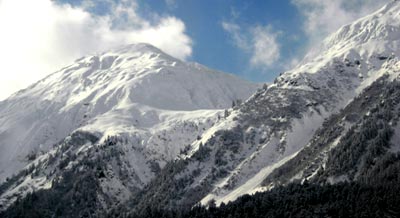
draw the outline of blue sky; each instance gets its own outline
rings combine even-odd
[[[0,100],[4,99],[14,92],[22,89],[83,56],[107,50],[113,47],[139,42],[149,43],[180,59],[198,62],[211,68],[235,74],[245,79],[257,82],[270,82],[280,73],[294,67],[303,57],[309,49],[321,42],[323,38],[340,27],[376,10],[390,0],[254,0],[91,0],[0,0],[0,28],[2,32],[0,36],[0,64],[2,80],[0,84]]]
[[[160,0],[155,3],[146,5],[159,13],[170,13],[184,21],[187,27],[187,33],[194,40],[192,57],[189,59],[216,69],[237,74],[247,79],[255,81],[271,81],[282,69],[278,62],[275,66],[270,66],[267,68],[260,66],[253,66],[249,64],[251,54],[236,46],[229,33],[222,28],[222,22],[232,22],[242,27],[244,33],[254,26],[265,26],[269,25],[277,31],[282,31],[278,38],[282,52],[281,56],[291,59],[295,56],[301,55],[304,51],[304,46],[305,36],[301,29],[301,24],[299,12],[294,5],[287,1],[265,0],[250,0],[246,1],[228,0],[177,1],[175,6],[169,6]]]
[[[287,62],[303,55],[306,49],[306,36],[302,30],[302,15],[296,6],[289,1],[265,0],[249,0],[245,1],[229,0],[154,0],[149,1],[139,0],[137,13],[143,18],[151,20],[154,13],[163,16],[173,16],[183,21],[186,27],[186,33],[192,40],[192,54],[186,59],[190,61],[194,61],[215,69],[236,74],[246,79],[258,82],[271,81],[281,72],[290,68]],[[262,64],[257,65],[249,64],[252,55],[250,51],[239,47],[235,45],[237,43],[223,27],[222,22],[233,23],[241,27],[241,31],[244,38],[251,38],[250,34],[251,28],[257,27],[267,27],[279,34],[276,40],[279,45],[280,53],[281,58],[276,60],[276,64],[272,64],[265,66]],[[110,13],[110,8],[107,1],[96,1],[95,6],[89,9],[92,13],[103,15]],[[62,0],[63,3],[69,3],[75,6],[82,5],[83,0]]]
[[[313,44],[317,44],[325,36],[336,28],[366,14],[384,4],[385,2],[376,3],[366,0],[351,0],[347,1],[333,0],[334,4],[321,0],[248,0],[244,1],[232,0],[136,0],[137,6],[136,13],[143,18],[151,20],[153,15],[162,16],[173,16],[185,23],[185,32],[192,41],[191,47],[192,51],[190,56],[186,57],[187,60],[198,62],[212,68],[236,74],[246,79],[257,82],[271,81],[280,73],[293,67],[300,61],[307,51]],[[274,53],[257,58],[255,52],[255,32],[257,28],[273,38],[273,43],[277,48]],[[338,23],[317,24],[312,30],[307,29],[307,25],[311,25],[309,19],[312,14],[323,16],[324,10],[335,10],[344,17],[339,19]],[[89,9],[93,14],[105,15],[110,12],[109,1],[98,1]],[[84,0],[62,0],[62,2],[80,6]],[[225,28],[223,23],[233,25],[238,31],[230,31]],[[271,44],[266,44],[260,51],[270,48]],[[240,46],[237,37],[245,44]],[[338,19],[333,16],[326,19]],[[253,61],[254,58],[260,61]]]

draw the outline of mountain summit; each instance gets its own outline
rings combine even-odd
[[[214,212],[220,218],[219,211],[236,213],[236,217],[253,214],[263,218],[266,214],[279,217],[327,216],[338,217],[353,217],[360,210],[372,211],[379,216],[400,215],[398,192],[391,193],[388,189],[400,190],[400,145],[400,112],[400,2],[394,1],[374,13],[345,26],[327,38],[319,49],[311,51],[298,67],[282,74],[271,84],[255,90],[256,85],[247,83],[228,75],[212,71],[200,65],[186,63],[173,58],[148,45],[142,44],[128,46],[96,56],[86,57],[13,96],[0,104],[0,141],[2,166],[15,164],[15,160],[21,152],[25,156],[36,149],[40,152],[33,156],[25,168],[0,186],[0,210],[12,217],[27,208],[42,214],[61,214],[67,217],[81,216],[80,211],[84,211],[86,216],[141,217],[178,217],[188,211],[203,217]],[[21,163],[2,175],[8,175],[22,168],[25,164]],[[376,201],[379,207],[363,208],[363,203],[370,204]],[[58,202],[56,212],[49,210],[55,198]],[[358,197],[362,200],[361,205],[348,201]],[[243,195],[264,192],[253,197]],[[299,207],[294,207],[287,202],[295,202]],[[303,200],[312,201],[305,206]],[[39,197],[45,199],[37,203]]]
[[[218,110],[230,107],[233,101],[247,98],[254,92],[258,85],[241,80],[232,75],[214,71],[196,63],[187,63],[172,57],[151,45],[147,44],[133,44],[96,55],[88,56],[77,60],[73,64],[54,73],[24,90],[18,92],[0,104],[0,181],[22,169],[27,163],[27,156],[35,156],[48,151],[51,147],[77,129],[82,129],[104,135],[133,134],[159,125],[173,116],[182,117],[187,112],[200,111],[200,115],[192,112],[192,116],[186,115],[188,119],[215,114]]]

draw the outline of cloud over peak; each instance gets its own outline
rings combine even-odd
[[[251,66],[261,68],[268,68],[274,65],[279,60],[280,56],[280,45],[277,39],[279,32],[274,32],[271,26],[261,26],[259,25],[248,28],[250,29],[243,30],[238,24],[231,22],[222,22],[221,24],[223,29],[229,34],[235,46],[240,49],[249,54],[250,54],[250,62]]]
[[[376,10],[384,4],[389,2],[391,0],[382,0],[378,1],[374,0],[331,0],[327,1],[323,0],[292,0],[291,2],[296,6],[304,17],[304,32],[313,40],[320,40],[341,27]]]
[[[136,1],[107,1],[110,11],[100,15],[89,12],[91,7],[95,7],[96,1],[86,0],[79,6],[57,3],[50,0],[0,0],[0,66],[2,79],[0,83],[0,100],[5,98],[14,92],[36,81],[80,57],[88,54],[102,51],[120,45],[141,42],[149,43],[180,59],[185,59],[192,55],[192,41],[185,31],[185,24],[174,16],[159,16],[155,14],[151,22],[138,14]]]
[[[261,26],[256,26],[251,30],[252,36],[252,45],[253,53],[251,59],[251,64],[255,66],[264,66],[268,67],[276,63],[275,62],[279,60],[280,56],[280,46],[277,40],[278,33],[272,31],[272,27],[270,26],[265,27]]]

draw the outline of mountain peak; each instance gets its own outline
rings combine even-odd
[[[398,55],[400,54],[397,48],[394,44],[399,45],[400,25],[400,1],[392,1],[374,13],[360,19],[351,24],[346,25],[333,34],[324,41],[325,46],[323,47],[330,49],[342,50],[351,47],[359,50],[360,54],[366,53],[371,54],[375,52],[385,52],[390,53],[394,52]]]
[[[0,182],[24,165],[16,159],[26,156],[30,151],[42,149],[46,150],[56,142],[64,138],[70,133],[79,128],[90,126],[91,130],[102,132],[110,131],[115,133],[140,132],[154,125],[162,123],[167,115],[172,117],[176,114],[193,113],[202,110],[216,111],[231,107],[233,101],[247,98],[254,92],[258,85],[240,79],[234,76],[209,69],[200,65],[195,65],[173,58],[152,45],[140,43],[120,47],[97,55],[88,56],[77,60],[71,65],[56,72],[24,90],[18,92],[0,104],[0,149],[2,153],[0,157],[0,168]],[[14,167],[6,167],[10,163],[15,163]],[[18,136],[9,133],[18,133]]]
[[[398,48],[400,44],[400,40],[398,36],[400,35],[400,1],[393,0],[375,12],[371,14],[359,19],[352,23],[345,25],[335,32],[326,38],[320,46],[317,46],[308,53],[302,62],[303,65],[317,59],[319,60],[327,58],[330,59],[337,57],[341,58],[356,53],[357,58],[366,60],[373,56],[377,56],[384,55],[389,56],[391,55],[400,56],[400,51]]]
[[[110,52],[121,53],[121,54],[134,53],[140,53],[144,54],[147,53],[162,54],[166,55],[167,54],[160,49],[156,47],[151,44],[147,43],[131,43],[133,44],[124,45],[110,50]]]

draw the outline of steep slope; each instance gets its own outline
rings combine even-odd
[[[389,69],[386,75],[380,78],[367,88],[342,110],[338,113],[330,116],[318,130],[308,145],[292,158],[271,172],[263,182],[265,192],[242,196],[236,200],[218,207],[212,202],[206,207],[199,206],[189,209],[163,208],[151,207],[146,210],[134,211],[130,216],[135,217],[250,217],[400,217],[400,198],[398,194],[400,190],[400,161],[399,138],[400,130],[399,126],[400,110],[400,63]]]
[[[43,190],[32,193],[0,215],[7,217],[29,217],[33,215],[42,216],[46,214],[56,214],[66,217],[86,216],[103,217],[210,217],[241,217],[245,216],[262,217],[278,217],[282,216],[307,217],[323,217],[328,215],[335,217],[358,217],[375,216],[396,217],[400,214],[398,190],[400,189],[398,172],[400,168],[400,157],[398,142],[399,133],[398,122],[399,118],[400,78],[395,79],[384,76],[367,88],[339,113],[326,120],[309,145],[293,158],[269,175],[268,179],[274,180],[274,185],[287,184],[286,186],[279,186],[267,192],[257,194],[253,196],[244,196],[233,202],[218,208],[212,207],[208,210],[204,207],[184,208],[167,208],[156,205],[150,205],[144,210],[126,214],[131,208],[118,208],[107,214],[99,210],[101,202],[97,197],[105,195],[99,187],[99,182],[110,175],[101,175],[105,163],[103,158],[92,159],[79,167],[92,164],[96,166],[94,171],[86,170],[79,170],[79,175],[72,171],[64,170],[63,181],[54,182],[51,190]],[[172,169],[180,170],[176,163],[167,166],[167,174],[160,173],[160,177],[172,178],[175,173]],[[330,184],[333,180],[344,181],[353,177],[355,171],[358,178],[348,183]],[[348,175],[339,174],[339,180],[334,179],[334,174],[343,170],[348,166],[351,171],[345,170]],[[182,184],[179,180],[172,183],[178,186]],[[91,199],[80,203],[81,198]],[[342,140],[338,140],[343,134],[347,134]],[[370,125],[377,125],[378,128],[370,128]],[[110,201],[111,205],[115,205],[116,201]],[[342,156],[351,155],[354,159]],[[332,142],[338,145],[332,146]],[[304,181],[306,177],[309,182]]]
[[[263,181],[263,185],[270,187],[278,185],[286,185],[290,183],[307,181],[319,184],[335,184],[341,182],[359,182],[364,184],[373,185],[383,183],[392,184],[398,184],[398,169],[400,162],[398,158],[399,152],[399,134],[400,84],[400,62],[393,68],[395,74],[391,73],[379,79],[366,89],[339,113],[332,116],[324,122],[323,126],[317,131],[310,143],[293,158],[280,167],[276,169]]]
[[[49,196],[41,206],[34,201],[35,194],[31,195],[23,203],[15,204],[14,209],[26,205],[46,213],[54,213],[49,204],[63,196],[56,206],[62,214],[81,216],[63,205],[74,206],[80,212],[79,199],[73,197],[83,195],[93,200],[94,205],[89,205],[84,215],[88,216],[108,213],[109,216],[121,216],[145,213],[152,210],[189,209],[199,203],[204,205],[214,202],[218,205],[233,200],[245,194],[267,190],[279,184],[310,180],[318,184],[335,183],[339,181],[351,181],[368,180],[371,173],[397,171],[398,156],[386,155],[388,151],[396,153],[400,149],[387,143],[397,144],[398,134],[398,79],[400,71],[399,55],[400,25],[400,2],[394,1],[378,11],[342,28],[324,41],[322,48],[310,53],[300,66],[279,76],[272,85],[264,86],[243,103],[200,122],[196,116],[183,113],[181,117],[191,117],[188,128],[170,128],[166,131],[156,131],[154,140],[162,138],[181,149],[179,158],[162,158],[167,153],[161,152],[161,159],[157,141],[141,146],[143,135],[135,130],[135,136],[123,122],[136,122],[134,115],[144,107],[155,112],[141,117],[137,122],[144,124],[153,123],[146,120],[154,114],[174,124],[176,116],[170,105],[154,105],[150,98],[148,105],[143,106],[146,100],[140,99],[140,106],[129,98],[113,110],[105,113],[81,127],[48,153],[40,157],[22,173],[0,187],[3,203],[6,207],[15,200],[18,190],[35,189],[40,185],[49,189],[36,192],[41,196]],[[71,179],[62,179],[76,177],[79,181],[96,183],[94,188],[82,187]],[[149,171],[140,173],[141,167],[143,163],[147,164]],[[384,178],[394,176],[384,173],[377,178]],[[177,131],[188,137],[176,137]],[[366,143],[363,147],[356,143],[361,140]],[[390,171],[382,170],[384,166],[390,166]],[[367,129],[382,129],[368,133]],[[28,186],[32,180],[40,181]],[[167,107],[162,110],[155,107]]]
[[[136,44],[119,48],[108,52],[79,59],[73,64],[51,75],[0,103],[0,173],[0,182],[20,170],[41,153],[47,152],[54,145],[76,130],[86,131],[94,133],[103,141],[108,136],[122,136],[137,144],[136,146],[144,149],[162,164],[176,157],[182,147],[195,139],[202,130],[216,121],[222,109],[230,107],[233,101],[247,98],[258,86],[241,80],[233,76],[208,69],[198,64],[182,62],[147,44]]]
[[[259,155],[253,153],[235,169],[229,179],[225,179],[214,188],[212,194],[203,199],[201,203],[205,203],[216,195],[217,203],[232,200],[245,193],[253,193],[260,189],[262,180],[273,170],[295,156],[304,146],[308,145],[315,132],[321,125],[323,120],[344,107],[374,81],[386,74],[396,77],[398,73],[397,66],[400,54],[400,5],[398,1],[393,1],[378,11],[349,25],[345,26],[324,41],[323,48],[318,55],[308,55],[302,65],[291,71],[285,73],[276,79],[275,83],[266,90],[258,99],[254,99],[253,106],[264,99],[272,99],[279,95],[283,95],[282,99],[276,102],[286,102],[281,106],[276,107],[293,114],[278,116],[280,112],[269,113],[278,118],[285,118],[281,124],[286,122],[290,126],[286,130],[281,128],[270,131],[274,134],[269,140],[270,146],[275,146],[279,152],[262,149],[266,153]],[[240,109],[245,111],[257,107],[251,106],[252,98]],[[232,187],[230,182],[238,184]],[[266,119],[263,124],[268,126]],[[269,125],[274,128],[277,124]],[[271,105],[270,102],[264,105]]]
[[[264,190],[263,182],[270,173],[298,155],[301,150],[310,143],[317,129],[321,127],[324,120],[342,109],[373,82],[387,74],[396,77],[398,72],[395,66],[398,64],[400,35],[400,2],[394,1],[376,12],[351,24],[344,27],[325,40],[323,47],[317,55],[313,52],[309,54],[302,65],[278,77],[273,84],[260,90],[242,105],[230,111],[231,115],[205,132],[200,140],[192,144],[193,149],[184,160],[179,161],[165,169],[165,174],[173,171],[173,175],[159,177],[148,186],[143,197],[136,201],[137,210],[161,201],[161,207],[191,206],[200,201],[205,204],[214,198],[217,204],[233,200],[244,194]]]

